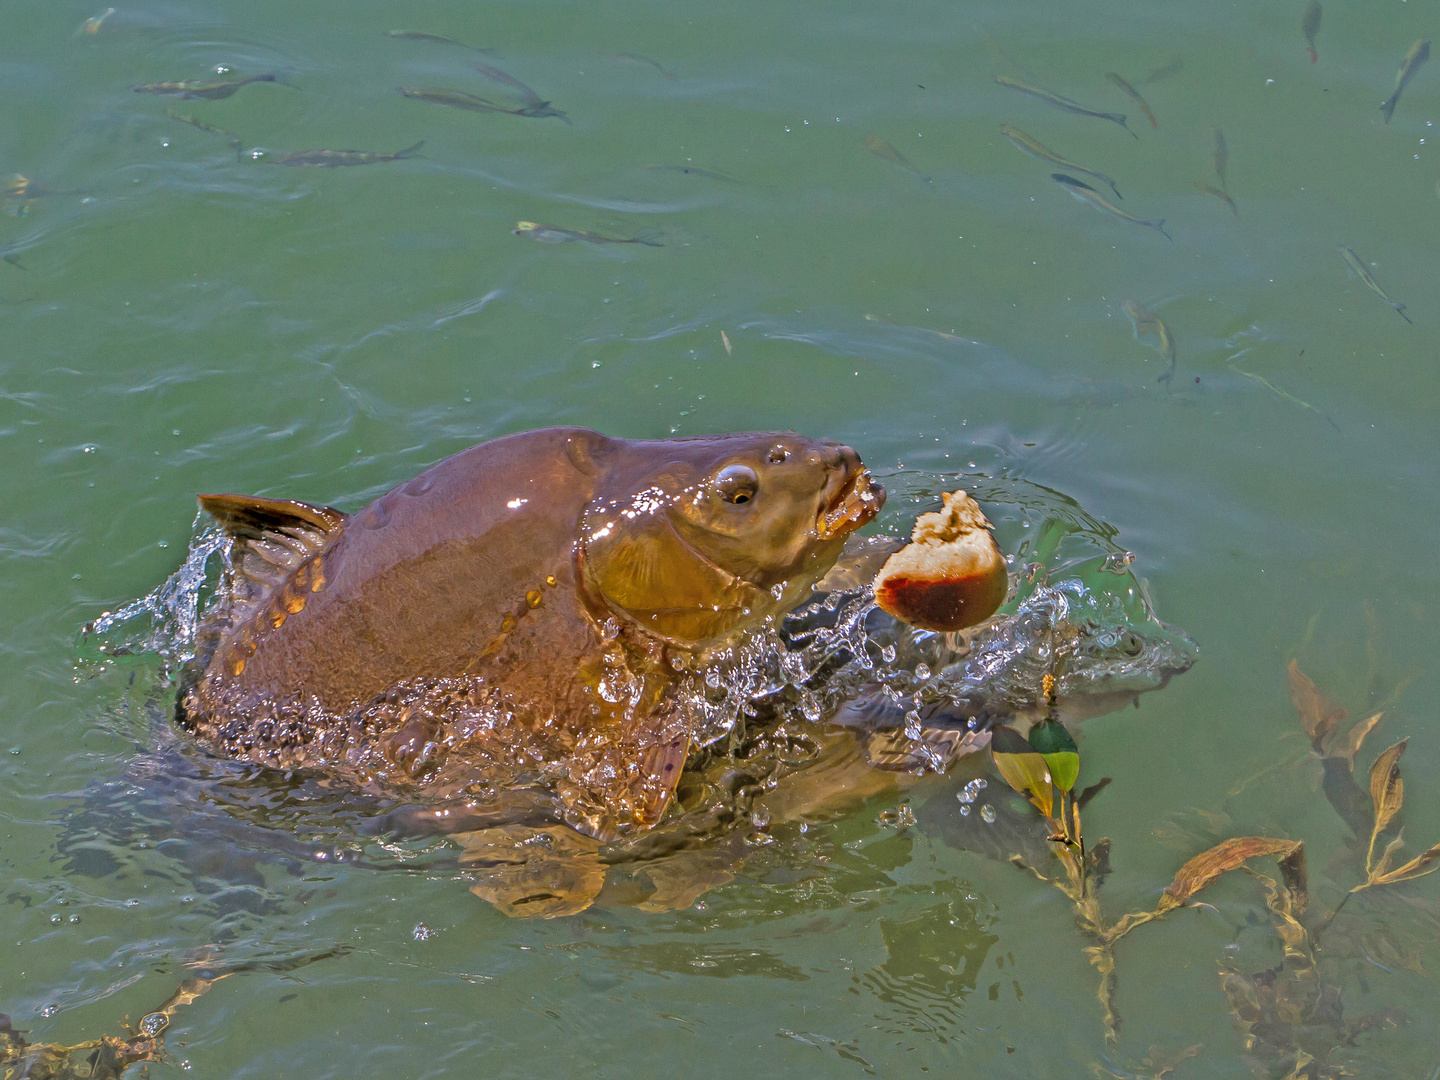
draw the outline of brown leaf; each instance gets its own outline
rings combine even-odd
[[[1342,758],[1347,762],[1349,768],[1353,771],[1356,756],[1364,740],[1377,724],[1385,713],[1378,712],[1370,717],[1357,723],[1342,736],[1336,739],[1327,756]]]
[[[1378,836],[1394,818],[1403,804],[1403,784],[1398,767],[1398,762],[1405,750],[1408,738],[1392,746],[1382,753],[1370,770],[1370,788],[1375,814],[1374,835]]]
[[[1185,863],[1165,891],[1157,908],[1157,914],[1163,914],[1180,906],[1225,872],[1241,865],[1250,858],[1267,855],[1291,856],[1300,844],[1294,841],[1254,837],[1230,838]]]
[[[1286,670],[1292,703],[1299,713],[1301,722],[1317,753],[1325,754],[1324,743],[1340,720],[1344,719],[1349,713],[1318,691],[1313,681],[1301,672],[1296,661],[1292,659]]]
[[[1440,859],[1440,844],[1436,844],[1405,864],[1388,873],[1378,872],[1373,879],[1375,884],[1389,884],[1407,880],[1440,870],[1440,866],[1429,865]]]

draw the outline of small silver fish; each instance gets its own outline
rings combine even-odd
[[[1009,125],[1002,125],[1001,132],[1010,142],[1023,152],[1066,169],[1094,177],[1110,186],[1117,199],[1122,199],[1115,182],[1105,174],[1088,168],[1063,157],[1025,133]]]
[[[412,158],[424,144],[423,140],[411,146],[391,154],[368,151],[323,149],[302,151],[279,158],[278,163],[285,166],[334,167],[355,166],[390,162]]]
[[[1008,76],[995,75],[994,78],[997,83],[1037,98],[1069,113],[1107,120],[1117,124],[1138,139],[1137,135],[1129,128],[1124,115],[1093,110],[1087,108],[1072,100],[1041,87],[1031,85]]]
[[[1318,62],[1318,55],[1314,43],[1320,27],[1323,13],[1322,6],[1319,0],[1310,0],[1305,12],[1302,22],[1302,31],[1307,42],[1307,50],[1313,63]]]
[[[1170,362],[1167,371],[1158,376],[1156,381],[1170,384],[1175,373],[1176,365],[1176,350],[1174,340],[1168,327],[1158,316],[1143,307],[1135,301],[1127,299],[1122,302],[1122,309],[1133,322],[1135,339],[1139,340],[1143,334],[1154,333],[1158,339],[1160,352]]]
[[[1173,239],[1164,228],[1164,220],[1144,220],[1129,214],[1105,200],[1095,189],[1075,178],[1059,173],[1053,173],[1052,178],[1069,192],[1073,197],[1121,220],[1155,229],[1168,239]]]
[[[142,84],[133,88],[135,92],[179,97],[184,100],[202,99],[207,100],[220,100],[230,97],[243,87],[255,83],[277,81],[277,75],[272,72],[241,79],[214,81],[191,80]]]
[[[1117,73],[1108,72],[1105,77],[1114,84],[1140,107],[1143,113],[1151,123],[1153,128],[1158,129],[1158,122],[1148,104],[1135,88]]]
[[[934,183],[931,179],[923,174],[890,143],[874,133],[868,133],[865,138],[864,144],[866,149],[876,156],[899,166],[915,174],[927,183]]]
[[[545,225],[529,221],[518,221],[512,234],[551,244],[580,241],[596,244],[638,244],[657,247],[664,246],[657,241],[645,236],[630,238],[613,237],[579,230],[574,230]]]
[[[424,31],[396,29],[384,31],[384,36],[396,39],[419,40],[452,45],[484,54],[493,55],[496,50],[488,48],[479,48],[453,38]]]
[[[436,105],[463,109],[471,111],[500,113],[511,115],[521,115],[520,110],[510,108],[480,97],[463,92],[444,88],[406,87],[397,87],[397,91],[405,97]]]
[[[1357,275],[1366,286],[1392,308],[1408,323],[1413,323],[1409,316],[1405,314],[1405,305],[1390,298],[1379,286],[1367,267],[1355,252],[1346,246],[1340,246],[1339,252],[1345,262]]]
[[[1229,208],[1234,216],[1238,219],[1238,210],[1232,198],[1223,190],[1201,181],[1195,181],[1194,185],[1197,190],[1217,198]]]
[[[537,118],[556,117],[569,124],[569,119],[565,113],[552,107],[551,102],[542,99],[532,88],[505,72],[491,65],[479,61],[472,65],[477,72],[492,81],[515,90],[523,100],[522,108],[514,111],[515,115]]]
[[[1421,39],[1414,43],[1406,55],[1398,72],[1394,91],[1380,107],[1386,123],[1390,122],[1402,91],[1417,69],[1428,59],[1430,43],[1428,39]]]

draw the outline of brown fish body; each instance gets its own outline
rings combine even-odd
[[[678,670],[703,664],[706,651],[798,601],[832,564],[847,533],[873,516],[883,499],[850,449],[785,433],[628,443],[579,429],[547,429],[480,444],[441,463],[347,518],[336,511],[233,496],[203,496],[202,502],[236,538],[236,592],[205,668],[182,702],[186,725],[224,754],[275,766],[331,769],[368,788],[426,798],[493,797],[517,784],[558,799],[561,818],[580,830],[604,839],[653,824],[663,811],[688,751],[690,734],[670,692]]]

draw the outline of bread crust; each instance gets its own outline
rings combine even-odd
[[[877,605],[896,618],[923,629],[952,632],[974,626],[994,613],[1004,600],[1008,586],[1004,559],[990,532],[991,527],[979,505],[964,490],[943,494],[944,508],[918,517],[909,544],[890,556],[873,582]]]

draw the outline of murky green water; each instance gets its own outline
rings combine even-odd
[[[1377,110],[1410,43],[1438,29],[1424,4],[1327,5],[1312,66],[1300,30],[1304,4],[753,5],[159,4],[119,9],[91,36],[75,27],[104,8],[10,0],[0,50],[0,166],[54,192],[6,202],[0,270],[0,530],[3,931],[0,1006],[36,1039],[92,1038],[162,1001],[194,959],[273,961],[350,950],[290,971],[268,968],[230,978],[178,1017],[167,1046],[202,1076],[916,1075],[1084,1076],[1203,1043],[1177,1075],[1249,1076],[1241,1036],[1218,985],[1220,964],[1254,972],[1281,959],[1257,885],[1239,876],[1117,946],[1122,1042],[1107,1050],[1091,971],[1065,898],[1004,862],[954,848],[941,829],[877,824],[886,802],[780,840],[690,911],[597,910],[551,922],[511,922],[470,895],[452,870],[321,863],[299,795],[262,778],[249,821],[197,809],[195,791],[133,772],[158,746],[151,660],[76,675],[76,632],[85,621],[153,588],[181,562],[201,489],[295,496],[352,509],[457,449],[505,432],[571,422],[634,438],[776,426],[849,441],[877,471],[1026,479],[1063,493],[1116,529],[1163,616],[1197,638],[1203,660],[1163,691],[1084,728],[1085,776],[1115,778],[1086,814],[1086,835],[1114,839],[1106,911],[1151,907],[1182,861],[1225,835],[1305,838],[1313,908],[1327,912],[1358,879],[1284,686],[1292,656],[1354,716],[1387,710],[1361,757],[1409,735],[1405,836],[1412,854],[1440,837],[1434,538],[1440,526],[1436,431],[1437,70],[1422,66],[1387,126]],[[1397,1010],[1333,1059],[1369,1076],[1429,1077],[1435,1068],[1437,880],[1354,897],[1320,959],[1350,1018]],[[381,35],[402,26],[482,45],[574,122],[448,110],[401,97],[394,87],[434,84],[494,97],[465,49]],[[1164,221],[1173,240],[1079,204],[999,134],[1005,122],[1117,180],[1127,213]],[[284,77],[212,103],[138,95],[135,83],[203,77],[217,66]],[[310,148],[394,151],[423,139],[422,157],[352,169],[284,169],[274,159]],[[996,85],[996,72],[1038,82],[1099,110],[1126,112],[1137,137]],[[519,219],[664,245],[541,244],[510,233]],[[1158,312],[1178,345],[1173,382],[1152,341],[1134,340],[1123,299]],[[1209,194],[1212,127],[1224,129],[1236,216]],[[1355,249],[1412,326],[1346,271],[1338,246]],[[167,119],[167,106],[239,135],[244,161],[218,136]],[[1135,82],[1156,113],[1154,130],[1103,74]],[[868,133],[890,142],[914,172],[867,151]],[[902,529],[916,505],[893,499],[883,524]]]

